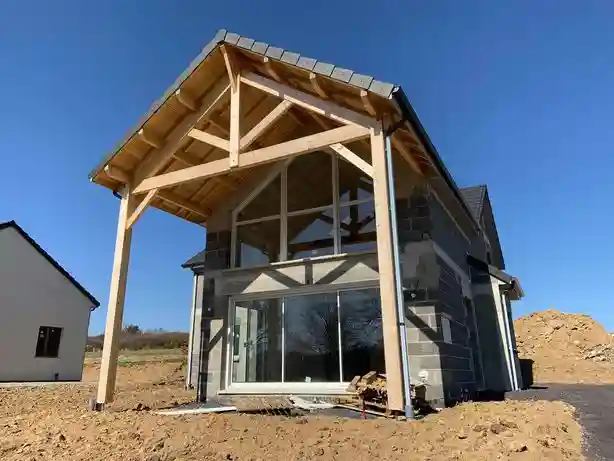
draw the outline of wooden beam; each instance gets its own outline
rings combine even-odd
[[[198,203],[193,202],[178,195],[169,191],[159,191],[158,196],[159,198],[167,202],[180,207],[206,218],[210,216],[212,210],[206,210],[201,207]]]
[[[331,149],[340,156],[358,168],[370,177],[374,177],[374,173],[372,165],[371,165],[349,149],[341,144],[335,144],[330,146]]]
[[[172,132],[168,135],[162,148],[149,154],[141,163],[134,175],[134,184],[138,184],[145,178],[159,172],[172,156],[175,151],[180,148],[183,142],[188,138],[188,134],[193,127],[201,120],[208,117],[215,107],[223,98],[229,88],[229,81],[224,75],[205,96],[202,100],[198,111],[187,115]]]
[[[369,97],[369,92],[365,90],[361,90],[360,95],[363,105],[365,109],[371,116],[376,117],[377,113],[372,104]]]
[[[122,183],[126,184],[130,183],[130,179],[129,175],[125,171],[118,167],[113,166],[108,163],[104,168],[105,174],[112,179]]]
[[[147,131],[142,128],[138,131],[138,135],[141,140],[152,147],[159,149],[163,144],[163,140],[159,136],[152,132],[148,130]]]
[[[238,70],[236,66],[236,61],[232,53],[225,45],[221,45],[220,49],[223,55],[224,60],[229,80],[231,85],[231,89],[236,89],[238,81]]]
[[[317,74],[313,73],[315,72],[310,72],[309,77],[310,82],[312,87],[317,94],[322,98],[324,99],[328,99],[328,95],[322,88],[319,83]]]
[[[229,141],[216,136],[198,129],[193,128],[188,132],[188,136],[197,140],[205,143],[228,152],[230,148],[229,145]]]
[[[175,95],[178,101],[185,107],[191,111],[198,111],[198,105],[196,101],[186,90],[182,89],[175,90]]]
[[[240,131],[241,111],[240,113],[241,93],[241,81],[237,80],[236,85],[231,90],[230,116],[229,131],[229,159],[231,168],[237,167],[239,165],[240,139],[241,135]]]
[[[291,108],[293,104],[289,101],[284,100],[279,104],[246,134],[241,138],[239,147],[241,151],[249,147],[269,128]]]
[[[126,226],[127,229],[131,229],[132,227],[140,217],[152,201],[156,195],[158,191],[157,189],[151,189],[136,207],[134,211],[131,214],[127,221]]]
[[[241,164],[234,169],[248,168],[257,165],[271,162],[296,155],[300,155],[326,148],[333,144],[358,140],[369,136],[369,130],[362,127],[352,126],[344,126],[335,129],[285,142],[272,146],[246,152],[241,155]],[[220,159],[192,167],[163,174],[145,179],[134,189],[134,193],[143,193],[155,188],[164,188],[195,180],[222,175],[230,171],[229,159]]]
[[[394,197],[390,197],[388,183],[385,137],[381,126],[371,130],[371,146],[374,175],[373,181],[376,222],[377,246],[383,335],[384,341],[384,350],[387,384],[388,406],[390,410],[404,410],[404,401],[399,322],[397,308],[397,303],[402,301],[397,298],[397,293],[394,266],[394,260],[390,211],[390,204]]]
[[[423,173],[420,167],[408,149],[406,149],[402,142],[394,135],[391,138],[392,145],[397,151],[401,156],[409,165],[415,172],[421,176],[423,176]]]
[[[268,75],[272,78],[277,82],[281,82],[282,80],[276,71],[273,69],[271,61],[268,57],[264,57],[263,61],[265,69]]]
[[[253,73],[248,73],[240,77],[241,81],[253,87],[293,103],[314,112],[339,122],[346,124],[351,124],[369,128],[377,125],[377,121],[371,117],[359,113],[329,101],[325,101],[312,95]]]
[[[119,337],[121,333],[127,276],[129,261],[132,230],[126,226],[128,218],[134,210],[135,200],[126,187],[122,194],[120,205],[112,273],[111,279],[103,347],[96,401],[96,409],[103,409],[105,404],[112,401],[115,386],[119,345]]]

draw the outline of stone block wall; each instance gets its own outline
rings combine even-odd
[[[429,195],[427,187],[414,189],[410,198],[396,199],[398,233],[401,250],[401,266],[403,281],[410,374],[413,382],[424,382],[428,383],[427,398],[437,406],[443,406],[445,402],[459,399],[465,390],[471,392],[477,389],[472,346],[471,331],[473,320],[465,307],[462,280],[459,274],[436,253],[433,243],[437,243],[459,267],[468,272],[466,257],[470,245],[444,210]]]

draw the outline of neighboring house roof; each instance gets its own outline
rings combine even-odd
[[[383,98],[387,98],[394,102],[405,122],[415,130],[417,136],[424,146],[434,166],[458,200],[461,207],[469,217],[473,217],[450,173],[445,166],[404,92],[399,85],[377,80],[371,76],[357,73],[348,69],[301,55],[297,53],[254,40],[226,30],[221,28],[188,67],[140,119],[135,126],[97,166],[89,174],[90,180],[95,180],[105,167],[165,104],[197,69],[220,45],[225,44],[246,50],[304,71],[312,72],[343,84],[351,85]],[[479,227],[478,222],[474,222],[475,228]]]
[[[464,199],[466,204],[471,212],[475,220],[479,223],[482,213],[484,204],[484,200],[486,195],[486,185],[479,185],[477,186],[462,188],[461,187],[460,192]]]
[[[467,261],[470,266],[478,270],[488,274],[508,285],[515,295],[514,299],[519,299],[525,296],[520,284],[519,279],[480,259],[468,254],[467,257]]]
[[[208,250],[204,249],[193,256],[184,263],[182,264],[182,268],[190,268],[204,264],[207,251]]]
[[[6,229],[11,228],[15,230],[29,243],[57,270],[66,278],[85,296],[91,301],[95,308],[100,307],[100,302],[92,295],[78,282],[56,261],[27,233],[14,221],[7,221],[9,222],[0,223],[0,232]]]

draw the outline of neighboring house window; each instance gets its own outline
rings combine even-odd
[[[36,357],[41,357],[56,358],[58,357],[62,328],[57,327],[41,326],[39,330],[36,349]]]
[[[274,262],[320,256],[376,250],[375,212],[372,179],[353,165],[327,152],[315,152],[309,155],[297,157],[253,199],[235,210],[233,228],[234,266],[243,268],[269,264]]]

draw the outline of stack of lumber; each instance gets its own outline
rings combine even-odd
[[[392,413],[388,407],[386,374],[371,371],[363,376],[356,376],[351,382],[347,389],[348,392],[355,393],[355,397],[346,402],[346,406],[356,408],[369,413],[387,416],[392,416]],[[411,392],[412,406],[416,409],[424,408],[426,404],[426,386],[422,384],[415,385],[411,384]]]

